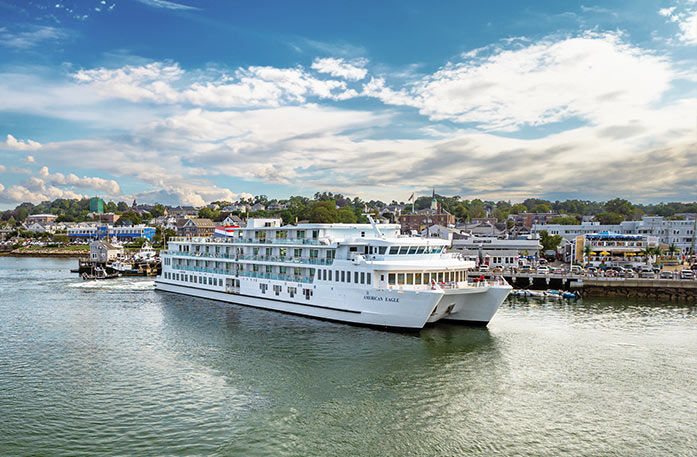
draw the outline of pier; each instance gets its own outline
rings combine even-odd
[[[528,273],[517,273],[505,272],[501,274],[472,272],[467,276],[472,279],[482,276],[489,278],[496,276],[503,276],[515,289],[544,290],[551,289],[571,291],[575,291],[585,297],[616,297],[654,299],[677,301],[697,302],[697,280],[660,279],[626,278],[596,277],[569,274],[565,275]]]

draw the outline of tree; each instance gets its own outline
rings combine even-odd
[[[546,203],[542,203],[538,204],[533,207],[531,212],[536,213],[549,213],[553,210],[552,209],[550,205]]]
[[[540,238],[540,242],[544,251],[550,251],[548,250],[556,251],[563,239],[560,235],[551,235],[546,231],[544,230],[539,232]]]
[[[635,211],[634,205],[630,202],[624,199],[616,198],[605,203],[604,207],[607,212],[620,214],[626,218],[630,218],[634,215]]]
[[[165,209],[163,205],[161,204],[156,204],[152,206],[153,207],[149,211],[152,217],[160,217],[164,215]]]
[[[671,255],[675,255],[679,250],[679,248],[674,244],[676,243],[670,243],[672,244],[668,247],[667,252]]]
[[[213,220],[214,219],[219,215],[219,211],[217,211],[207,207],[204,207],[199,210],[198,214],[199,218],[204,218]]]
[[[117,211],[121,212],[125,212],[129,210],[130,208],[127,203],[126,203],[122,201],[117,203]]]
[[[595,216],[596,221],[603,225],[614,225],[618,224],[624,220],[624,217],[620,214],[612,212],[605,212],[599,214]]]
[[[24,222],[28,216],[29,212],[26,207],[20,206],[15,211],[15,219],[19,222]]]
[[[592,248],[590,244],[585,244],[583,248],[584,262],[585,265],[588,261],[592,252]]]
[[[140,215],[137,213],[133,211],[127,211],[122,214],[119,220],[119,222],[123,224],[124,222],[129,221],[134,225],[137,225],[142,223],[142,219]]]
[[[549,224],[572,225],[580,225],[580,223],[578,219],[574,217],[570,216],[556,216],[558,217],[554,217],[549,220]]]

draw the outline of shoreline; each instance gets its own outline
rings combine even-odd
[[[20,251],[14,250],[12,251],[0,252],[0,256],[9,257],[34,257],[38,258],[51,257],[76,258],[89,258],[89,252],[69,251],[65,251],[37,250],[36,252],[24,251]]]

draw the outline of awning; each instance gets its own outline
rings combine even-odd
[[[627,252],[623,255],[628,256],[636,256],[637,254],[633,252]]]
[[[610,252],[605,251],[603,251],[599,253],[601,254],[599,255],[610,255]]]

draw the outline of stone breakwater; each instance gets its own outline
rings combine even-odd
[[[577,290],[582,296],[635,298],[692,302],[697,302],[697,280],[629,279],[597,278],[585,279],[570,282],[570,290]]]

